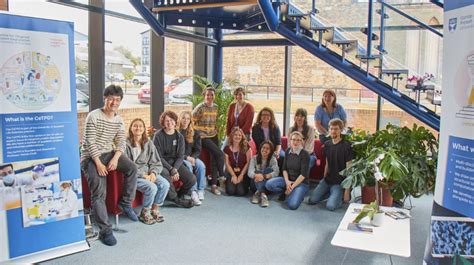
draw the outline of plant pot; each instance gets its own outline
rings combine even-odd
[[[361,188],[362,202],[364,204],[369,204],[374,201],[376,200],[375,187],[376,186],[365,186]],[[380,205],[385,206],[391,207],[393,203],[393,198],[391,194],[390,189],[378,187],[382,195],[382,201]]]
[[[371,219],[371,224],[374,226],[379,227],[383,224],[384,214],[385,213],[381,212],[379,213],[375,213],[372,220]]]

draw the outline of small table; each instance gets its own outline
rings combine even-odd
[[[372,233],[349,231],[347,228],[349,223],[351,223],[358,214],[354,212],[354,208],[362,209],[365,204],[351,203],[339,225],[337,230],[331,242],[332,245],[342,247],[353,249],[399,256],[408,257],[411,255],[410,237],[410,218],[396,220],[388,216],[384,216],[383,224],[379,227],[372,227],[367,217],[361,220],[360,224],[364,226],[369,226],[373,229]],[[388,207],[380,207],[384,211],[402,211],[409,215],[409,211],[404,209]]]

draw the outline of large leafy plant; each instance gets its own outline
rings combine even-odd
[[[380,182],[383,186],[390,188],[392,195],[395,200],[400,200],[408,196],[418,197],[424,194],[434,191],[436,173],[438,142],[432,133],[423,127],[414,124],[412,129],[390,125],[372,135],[367,135],[363,141],[355,145],[356,153],[355,159],[351,166],[342,171],[341,174],[348,177],[341,183],[344,188],[363,186],[374,186],[376,179],[376,172],[380,172],[384,178]],[[378,160],[378,164],[373,162],[382,155],[383,159]]]
[[[219,140],[223,140],[225,136],[226,128],[226,122],[228,110],[230,105],[234,99],[232,91],[230,87],[236,84],[236,81],[229,81],[225,80],[219,83],[214,82],[209,80],[204,77],[197,75],[193,75],[193,81],[199,86],[201,90],[199,94],[190,95],[188,98],[191,102],[194,109],[199,103],[203,102],[204,98],[201,91],[209,85],[213,86],[216,90],[216,93],[214,103],[218,106],[217,123],[218,136]]]

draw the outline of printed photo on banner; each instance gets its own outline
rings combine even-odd
[[[0,34],[4,36],[11,36],[13,37],[0,39],[0,46],[2,46],[2,52],[0,56],[0,103],[2,106],[1,114],[17,113],[58,112],[71,111],[70,96],[70,91],[68,36],[64,34],[48,33],[14,29],[0,28]]]
[[[0,194],[0,198],[4,198],[0,202],[0,209],[7,210],[21,207],[20,187],[27,185],[31,185],[48,184],[53,182],[57,182],[60,180],[59,169],[59,161],[57,157],[56,158],[22,161],[17,162],[0,164]]]
[[[448,217],[432,216],[431,223],[431,240],[432,244],[431,249],[431,254],[433,258],[453,257],[455,254],[468,259],[474,259],[474,219],[458,217]]]
[[[26,227],[59,221],[84,215],[83,214],[83,207],[81,182],[80,178],[75,180],[56,182],[48,184],[43,184],[31,186],[25,186],[21,187],[23,226]]]

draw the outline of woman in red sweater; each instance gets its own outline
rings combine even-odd
[[[230,105],[229,110],[227,116],[226,135],[228,139],[231,132],[234,127],[239,127],[244,133],[248,141],[250,141],[250,134],[255,112],[253,105],[245,101],[245,90],[241,87],[235,88],[234,95],[235,101]]]

